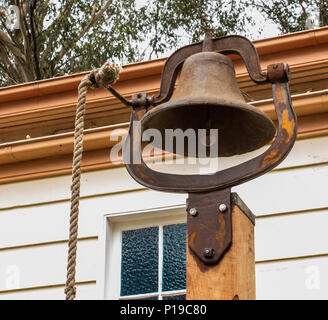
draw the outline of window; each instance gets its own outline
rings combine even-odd
[[[128,219],[125,215],[123,221],[118,217],[109,219],[109,232],[107,256],[108,258],[108,277],[106,277],[106,298],[112,299],[171,300],[185,300],[186,276],[186,234],[185,209],[175,209],[138,215],[129,215]],[[157,218],[149,218],[150,215]]]

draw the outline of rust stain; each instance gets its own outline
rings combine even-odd
[[[189,245],[193,247],[194,246],[195,238],[197,234],[197,232],[193,232],[190,237]]]
[[[294,119],[290,120],[289,118],[288,111],[285,109],[282,113],[282,128],[286,130],[288,137],[286,141],[288,143],[291,139],[292,138],[295,127],[295,124]]]
[[[145,181],[149,183],[154,183],[154,180],[144,173],[142,169],[143,169],[143,165],[141,164],[136,164],[135,167],[139,177],[143,179]]]
[[[261,166],[265,166],[269,163],[271,163],[278,159],[280,157],[279,150],[280,149],[275,149],[273,150],[267,155],[263,158]]]
[[[142,108],[138,110],[136,110],[136,116],[137,114],[139,121],[141,119],[144,113],[144,109]]]
[[[219,241],[220,247],[221,248],[223,247],[223,243],[225,238],[226,232],[226,226],[224,217],[222,213],[221,213],[218,215],[219,231],[216,236],[216,240]]]
[[[281,125],[282,129],[284,129],[287,134],[287,138],[286,136],[284,143],[286,144],[289,143],[293,136],[295,127],[295,123],[294,119],[290,120],[288,110],[284,109],[281,115]],[[277,148],[273,150],[263,158],[261,165],[262,166],[266,166],[266,165],[274,162],[279,159],[280,155],[280,151],[279,148]]]
[[[282,129],[286,130],[288,137],[286,141],[288,143],[292,137],[295,127],[295,123],[294,119],[289,119],[289,115],[288,111],[285,107],[281,114],[281,125]],[[285,105],[287,105],[289,99],[286,90],[284,90],[284,87],[279,84],[277,84],[276,97],[279,104],[282,103]]]

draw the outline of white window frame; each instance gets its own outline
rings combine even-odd
[[[163,230],[163,225],[186,223],[186,217],[185,204],[175,206],[156,208],[107,214],[103,216],[103,232],[99,240],[102,244],[102,262],[103,269],[101,273],[102,275],[97,282],[100,292],[100,298],[108,300],[128,299],[132,297],[121,297],[120,298],[121,275],[121,239],[122,231],[151,227],[159,227],[160,236]],[[159,283],[159,289],[161,289],[162,279],[161,275],[162,271],[162,236],[159,237],[159,275],[158,279]],[[165,292],[165,296],[185,294],[186,290],[178,290],[180,291]],[[149,297],[153,294],[147,294],[145,295],[139,295],[139,297]],[[155,293],[162,299],[162,291]],[[135,294],[133,297],[138,297]]]

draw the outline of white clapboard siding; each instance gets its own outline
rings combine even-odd
[[[233,190],[237,192],[255,215],[260,216],[262,215],[303,210],[310,210],[316,208],[323,208],[328,207],[328,199],[327,195],[328,181],[328,165],[323,165],[303,167],[287,170],[275,171],[264,175],[256,179],[236,187]]]
[[[64,300],[65,298],[64,290],[64,286],[57,286],[55,287],[48,287],[32,289],[19,290],[2,293],[0,291],[0,300]],[[97,287],[95,283],[89,283],[85,284],[76,284],[77,290],[76,295],[76,299],[81,300],[90,300],[97,299]]]
[[[321,299],[328,300],[328,256],[324,257],[318,257],[302,259],[297,259],[281,261],[256,264],[256,295],[257,299]]]
[[[326,190],[328,183],[328,163],[315,166],[302,167],[291,169],[271,172],[256,179],[233,188],[243,199],[254,213],[254,214],[259,215],[302,210],[309,210],[315,208],[321,208],[328,207],[328,198],[326,195]],[[31,198],[36,197],[33,188],[31,192],[25,191],[25,194],[30,194]],[[114,186],[109,183],[108,186],[109,191]],[[43,180],[38,182],[43,185],[47,182]],[[14,195],[11,195],[11,201],[14,202]],[[17,197],[17,202],[20,202],[20,197]],[[0,213],[6,209],[2,208]],[[55,188],[60,189],[60,185]],[[142,190],[140,186],[137,190]],[[3,202],[7,200],[3,198]]]
[[[328,137],[317,138],[297,141],[294,149],[278,169],[252,181],[234,188],[252,211],[258,216],[255,237],[256,253],[257,295],[258,299],[283,298],[304,298],[323,297],[327,299],[328,285],[326,271],[328,267],[328,238],[325,227],[328,223],[328,198],[327,194],[328,172]],[[0,299],[62,299],[66,273],[69,207],[71,177],[68,175],[30,181],[0,185]],[[77,270],[77,281],[85,284],[78,286],[78,299],[92,299],[100,296],[104,289],[98,287],[98,280],[102,278],[104,251],[97,237],[104,238],[104,216],[113,214],[152,210],[168,207],[184,206],[187,194],[172,194],[148,190],[136,183],[128,174],[124,167],[84,173],[82,177],[79,229],[79,240]],[[320,268],[320,289],[308,289],[303,283],[313,285],[311,272]],[[19,285],[16,289],[11,287],[10,277],[13,270],[19,271]],[[181,173],[181,165],[171,166],[172,172]],[[316,258],[306,258],[302,257],[321,255]]]
[[[58,203],[19,208],[0,212],[0,249],[5,248],[58,241],[67,240],[69,232],[69,224],[70,204],[68,201],[63,203]],[[99,232],[99,218],[97,218],[97,214],[92,211],[86,211],[82,205],[79,216],[79,229],[78,234],[80,238],[97,236]]]
[[[71,176],[64,176],[0,185],[0,209],[10,207],[63,200],[70,198],[70,194]],[[137,190],[143,188],[131,178],[124,167],[90,172],[82,174],[81,197],[121,192],[131,190]],[[308,165],[327,162],[328,154],[328,148],[322,147],[327,145],[328,137],[315,138],[297,141],[294,148],[289,155],[280,166],[284,168]],[[171,166],[172,171],[178,173],[181,169],[181,165]],[[271,175],[269,172],[266,176]]]
[[[327,230],[328,222],[328,209],[322,211],[312,212],[292,214],[256,219],[255,236],[255,251],[256,261],[268,260],[323,254],[328,253],[328,234]]]
[[[65,284],[68,243],[52,244],[42,245],[5,250],[0,250],[0,291],[7,291],[11,289],[18,289],[43,286]],[[76,278],[77,282],[95,281],[98,269],[97,264],[99,260],[99,252],[96,239],[86,240],[78,242],[77,267],[77,271]],[[19,278],[18,282],[13,282],[12,279],[18,275]],[[14,283],[15,287],[10,286]]]
[[[65,175],[67,176],[54,177],[29,181],[0,185],[0,192],[1,196],[0,201],[0,209],[5,208],[38,203],[44,203],[67,199],[70,199],[71,195],[70,187],[71,185],[71,175]],[[143,188],[131,178],[124,167],[83,173],[81,181],[81,195],[82,197],[100,194],[114,193]]]
[[[328,199],[326,191],[328,184],[328,164],[321,164],[321,165],[274,171],[266,174],[256,179],[233,188],[242,197],[254,214],[259,215],[302,210],[309,210],[315,208],[321,208],[328,207]],[[6,205],[14,205],[15,201],[21,204],[25,202],[35,201],[35,203],[43,202],[44,198],[47,194],[47,180],[39,180],[39,188],[43,187],[44,193],[40,190],[35,191],[31,186],[25,190],[12,191],[12,194],[8,194],[8,199],[1,194],[1,203],[7,202]],[[115,186],[115,181],[110,179],[110,171],[103,171],[104,180],[108,181],[108,191],[109,193],[115,189],[118,192]],[[57,190],[63,189],[63,186],[54,184],[52,187],[52,195]],[[91,193],[92,188],[96,182],[85,185]],[[132,178],[126,179],[127,185],[132,185]],[[125,180],[123,173],[125,169],[122,167],[122,180]],[[0,214],[6,208],[3,204],[3,209],[0,210]],[[135,190],[142,190],[141,185]],[[101,190],[105,193],[105,189]],[[54,196],[52,200],[56,200]]]
[[[69,201],[63,202],[31,206],[5,210],[0,211],[0,249],[33,244],[37,244],[64,240],[68,240],[69,221],[70,205]],[[104,196],[82,199],[80,203],[79,226],[78,234],[79,238],[98,236],[103,227],[103,216],[107,214],[145,210],[181,205],[185,204],[186,194],[171,194],[158,192],[151,190],[142,190],[136,192],[115,194],[108,196]]]
[[[126,193],[116,194],[104,197],[99,197],[91,199],[86,200],[85,204],[90,207],[98,205],[102,214],[110,214],[126,212],[127,213],[131,211],[135,212],[136,211],[154,209],[186,204],[187,195],[185,194],[168,193],[155,191],[154,190],[144,189],[145,190],[135,191],[130,193]]]
[[[277,168],[287,168],[289,167],[311,165],[328,162],[328,148],[325,146],[328,146],[328,136],[322,136],[324,137],[319,137],[308,139],[301,140],[297,140],[293,148],[287,157]]]

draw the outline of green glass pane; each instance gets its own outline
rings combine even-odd
[[[162,279],[163,285],[162,290],[167,291],[180,290],[185,289],[186,285],[186,224],[174,224],[176,225],[163,226],[163,275]]]
[[[158,290],[158,227],[154,227],[150,228],[124,231],[122,233],[122,254],[121,277],[121,296],[157,292]]]

